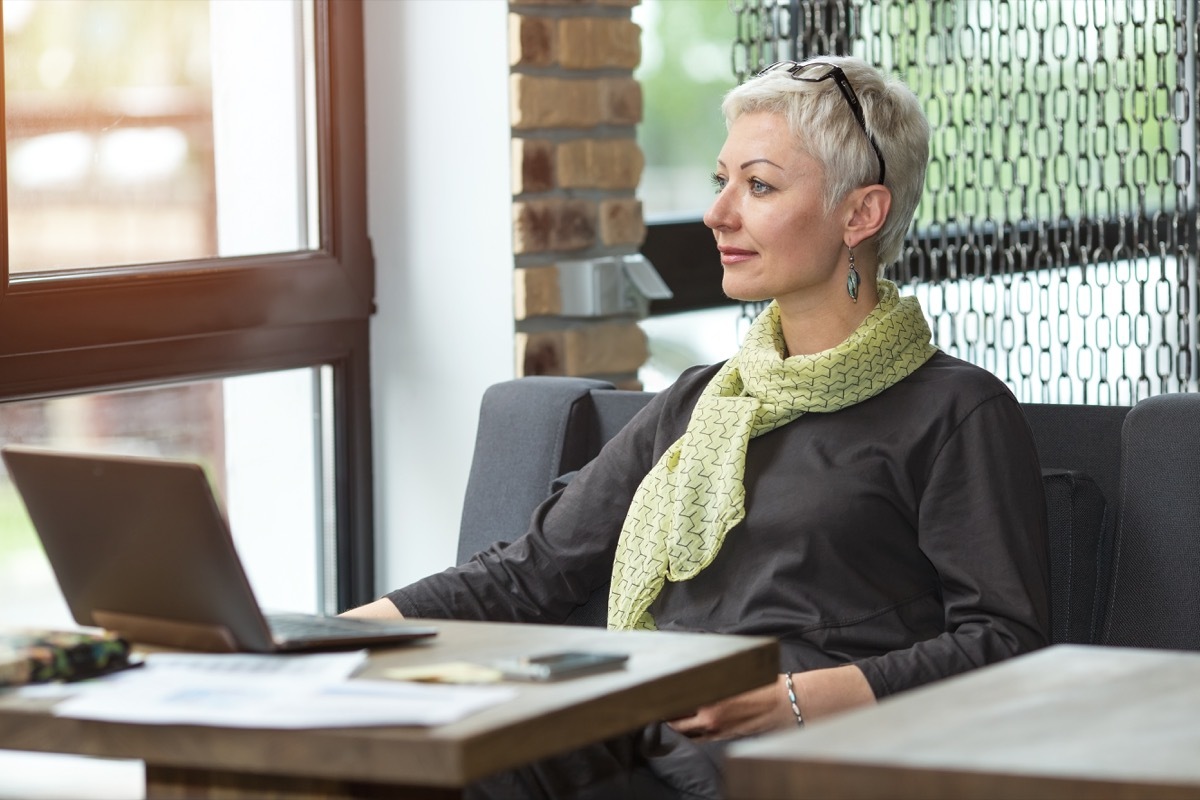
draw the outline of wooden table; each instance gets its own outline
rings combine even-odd
[[[730,797],[760,800],[814,798],[937,799],[1022,798],[1155,800],[1161,798],[1200,798],[1200,653],[1061,645],[1040,651],[893,697],[874,706],[812,724],[805,729],[732,745],[726,770]]]
[[[611,632],[596,628],[437,621],[438,637],[403,647],[375,650],[362,677],[375,677],[388,668],[456,661],[476,662],[567,649],[618,651],[631,655],[625,669],[545,685],[519,684],[518,698],[449,725],[434,727],[371,727],[335,729],[277,730],[111,723],[53,717],[49,710],[55,701],[17,697],[0,691],[0,748],[145,760],[149,798],[181,797],[453,797],[461,787],[478,778],[611,737],[774,680],[778,669],[778,646],[772,638],[653,632]]]

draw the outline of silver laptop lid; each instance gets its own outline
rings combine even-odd
[[[107,627],[125,633],[142,628],[137,639],[197,649],[233,649],[265,652],[274,649],[269,630],[239,559],[223,513],[199,464],[152,458],[72,453],[9,445],[0,451],[40,538],[72,615],[80,625]]]

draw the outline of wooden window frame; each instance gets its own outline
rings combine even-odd
[[[372,599],[374,576],[369,357],[369,320],[374,308],[374,264],[367,232],[366,151],[362,12],[361,0],[314,0],[320,240],[314,251],[15,275],[8,272],[7,199],[0,199],[0,402],[31,399],[329,364],[333,368],[336,543],[337,603],[344,608]],[[6,167],[0,157],[0,185],[7,185]]]

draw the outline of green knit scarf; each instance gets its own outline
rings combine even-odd
[[[622,528],[617,546],[608,605],[609,629],[652,629],[656,627],[648,609],[667,581],[689,580],[710,564],[719,552],[727,532],[744,518],[744,466],[749,439],[786,424],[806,412],[833,412],[873,397],[911,374],[937,351],[918,301],[913,297],[900,298],[894,283],[882,279],[878,285],[879,304],[850,336],[838,346],[816,354],[786,357],[778,306],[774,302],[754,321],[739,352],[725,363],[702,392],[685,432],[664,454],[639,485]]]

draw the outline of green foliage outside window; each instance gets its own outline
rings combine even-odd
[[[643,88],[645,117],[638,130],[638,140],[646,159],[646,172],[640,184],[647,220],[680,215],[699,216],[706,208],[712,196],[709,178],[726,132],[719,106],[722,97],[736,82],[730,57],[736,21],[726,0],[644,0],[634,11],[634,19],[642,28],[642,64],[635,73]]]

